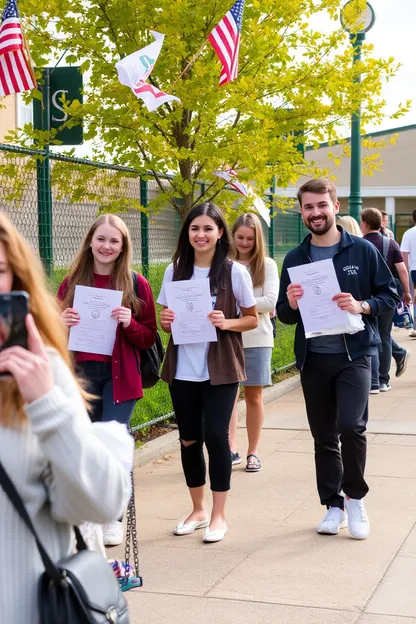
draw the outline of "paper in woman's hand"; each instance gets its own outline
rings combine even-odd
[[[304,327],[306,339],[324,335],[353,334],[364,329],[364,324],[360,315],[350,313],[340,309],[337,303],[333,301],[333,297],[341,292],[332,259],[329,259],[289,268],[288,272],[292,283],[298,283],[303,287],[304,295],[298,301],[299,309]]]

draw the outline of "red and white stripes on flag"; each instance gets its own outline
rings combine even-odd
[[[16,0],[7,0],[1,21],[0,32],[0,97],[29,90],[37,86],[35,81],[25,54],[24,45],[24,40],[17,7]]]
[[[219,84],[223,85],[237,78],[238,72],[238,64],[240,41],[240,37],[245,0],[237,0],[221,21],[217,25],[212,31],[208,37],[222,65],[222,69]]]

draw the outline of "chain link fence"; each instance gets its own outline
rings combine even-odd
[[[159,194],[160,189],[156,181],[141,178],[136,170],[61,155],[0,144],[0,210],[4,211],[41,257],[50,278],[51,288],[56,292],[79,248],[85,233],[99,212],[110,209],[119,213],[129,228],[133,244],[133,266],[147,277],[157,299],[165,269],[171,259],[176,246],[181,223],[178,213],[167,205],[156,213],[140,210],[140,206],[146,208],[149,202]],[[285,254],[300,242],[305,234],[299,212],[293,211],[279,212],[273,217],[271,228],[264,224],[264,230],[270,253],[280,268]],[[160,419],[173,411],[166,383],[160,383],[145,392],[145,398],[138,402],[132,421],[133,427],[140,428]],[[272,362],[273,371],[282,370],[293,363],[293,328],[280,324],[277,320],[277,332]]]

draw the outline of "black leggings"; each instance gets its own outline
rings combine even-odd
[[[238,383],[213,386],[210,381],[200,382],[183,381],[174,379],[170,388],[170,392],[178,426],[181,443],[181,454],[182,464],[187,486],[192,489],[206,484],[206,470],[203,446],[205,441],[209,457],[209,471],[211,490],[219,492],[224,492],[230,490],[231,468],[231,456],[228,437],[230,421],[238,387]],[[195,442],[185,447],[183,442]]]

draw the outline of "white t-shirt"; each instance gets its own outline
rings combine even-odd
[[[176,371],[175,379],[187,381],[201,382],[209,380],[208,363],[208,358],[209,342],[198,343],[178,346],[177,370]],[[246,268],[239,263],[233,262],[232,267],[231,278],[233,291],[238,307],[247,308],[257,305],[253,294],[253,290],[251,278]],[[162,305],[167,306],[167,300],[165,290],[165,283],[173,281],[173,264],[170,264],[166,269],[160,293],[157,302]],[[199,279],[208,278],[210,268],[201,268],[194,265],[194,272],[191,279]],[[212,296],[212,307],[214,310],[216,302],[216,296]]]
[[[409,253],[409,270],[416,270],[416,225],[405,232],[402,239],[401,247],[401,251]]]

